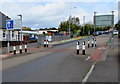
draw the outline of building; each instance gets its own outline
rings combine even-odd
[[[7,30],[5,29],[0,29],[0,41],[9,41],[7,40],[12,41],[19,41],[20,37],[19,39],[20,35],[19,37],[19,31],[9,31],[9,32]],[[8,33],[9,33],[9,37],[8,34]]]
[[[9,32],[6,28],[6,20],[10,20],[12,19],[1,12],[0,13],[0,42],[4,42],[9,40],[10,41],[21,41],[21,36],[19,32],[19,30],[9,30]],[[23,40],[23,34],[22,36],[22,42]]]
[[[2,28],[6,28],[6,20],[9,20],[10,18],[1,12],[0,13],[0,30]]]
[[[43,30],[39,30],[38,33],[39,34],[48,34],[50,37],[50,35],[54,35],[55,32],[58,32],[58,29],[54,30],[46,29],[41,29]]]

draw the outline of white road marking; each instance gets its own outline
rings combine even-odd
[[[80,84],[85,84],[86,81],[87,83],[87,80],[92,72],[95,66],[96,62],[92,65],[92,66],[87,74],[82,81],[82,83]]]
[[[85,60],[86,61],[90,59],[90,56]]]

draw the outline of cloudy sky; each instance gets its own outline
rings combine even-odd
[[[67,1],[61,0],[31,0],[27,1],[23,0],[0,0],[0,11],[4,13],[5,15],[9,16],[9,17],[14,20],[19,18],[18,17],[17,15],[20,14],[23,16],[23,26],[25,26],[33,28],[39,28],[54,27],[58,27],[61,21],[63,21],[67,20],[70,15],[81,18],[80,19],[80,23],[83,24],[83,16],[85,16],[85,22],[93,22],[93,14],[94,12],[98,12],[97,15],[106,14],[111,14],[112,9],[114,12],[115,10],[115,23],[117,22],[118,18],[118,0],[90,0],[89,2],[84,0],[65,0]]]

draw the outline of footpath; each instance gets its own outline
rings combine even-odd
[[[100,83],[98,82],[103,83],[109,83],[109,82],[113,84],[119,84],[120,82],[120,80],[118,78],[118,73],[119,75],[118,70],[119,72],[118,66],[120,63],[118,59],[118,45],[120,45],[118,42],[118,36],[114,36],[113,39],[112,44],[110,47],[108,44],[108,53],[107,53],[105,58],[104,59],[104,60],[97,61],[93,70],[91,74],[88,79],[86,84],[88,83],[89,84],[90,82],[97,83],[97,82]]]

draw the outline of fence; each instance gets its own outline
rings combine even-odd
[[[47,41],[57,41],[69,39],[71,37],[68,35],[55,35],[51,36],[39,35],[38,38],[38,43],[41,45],[43,45],[44,40],[47,39],[49,40]]]

